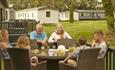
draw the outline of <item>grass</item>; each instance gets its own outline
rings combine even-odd
[[[60,23],[64,26],[65,31],[66,31],[74,38],[72,39],[76,39],[76,40],[81,36],[86,36],[89,38],[87,39],[92,39],[93,35],[93,32],[96,30],[100,29],[104,31],[105,32],[107,32],[107,28],[106,21],[76,21],[75,23],[63,22]],[[49,37],[51,34],[55,29],[55,24],[46,24],[43,26],[45,26],[45,30],[47,33]]]
[[[107,33],[108,31],[107,26],[107,22],[104,20],[89,20],[85,21],[75,21],[74,23],[64,22],[60,22],[64,27],[65,31],[66,31],[71,35],[73,39],[78,40],[80,36],[86,36],[87,37],[89,42],[92,42],[93,38],[93,32],[100,29],[104,31],[104,33]],[[48,36],[49,37],[52,33],[53,32],[55,31],[56,24],[44,24],[44,27],[46,32]],[[115,46],[114,42],[112,42],[112,46]]]

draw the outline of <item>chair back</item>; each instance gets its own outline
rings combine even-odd
[[[4,59],[4,70],[12,70],[13,68],[12,69],[12,64],[10,59]]]
[[[2,59],[2,54],[0,50],[0,70],[2,70],[2,61],[3,57]]]
[[[57,46],[62,45],[63,45],[68,49],[70,47],[78,45],[77,44],[77,42],[75,40],[71,39],[58,39],[57,42]]]
[[[99,54],[100,48],[92,48],[88,49],[85,49],[80,51],[80,53],[79,58],[77,64],[77,70],[95,70],[96,65],[97,57]]]
[[[106,45],[107,47],[105,56],[102,58],[97,60],[96,65],[96,69],[94,70],[105,70],[105,58],[108,53],[109,44],[106,42]],[[107,58],[108,58],[108,57],[107,56]]]
[[[10,57],[6,49],[0,48],[0,65],[1,63],[0,67],[1,65],[0,69],[3,68],[1,69],[8,70],[12,70],[12,66],[11,62]]]
[[[13,68],[13,70],[31,70],[31,64],[30,60],[29,51],[28,49],[16,48],[7,48],[7,50],[10,55]]]
[[[96,63],[96,67],[95,70],[105,70],[105,58],[101,59],[98,59]]]

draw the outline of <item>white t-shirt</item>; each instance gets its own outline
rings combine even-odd
[[[48,41],[50,43],[57,42],[58,39],[61,39],[60,35],[59,35],[55,32],[53,32]],[[66,32],[64,32],[63,38],[66,39],[72,39],[72,37]]]
[[[105,54],[106,56],[107,49],[107,45],[105,41],[103,41],[103,42],[99,44],[100,43],[96,43],[95,46],[95,48],[100,48],[100,50],[99,54],[98,59],[104,58]]]

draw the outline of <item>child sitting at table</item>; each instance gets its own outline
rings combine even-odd
[[[16,44],[16,48],[25,48],[30,49],[29,38],[25,35],[23,35],[19,37]]]
[[[78,59],[80,51],[81,50],[86,49],[91,47],[87,46],[87,41],[86,37],[80,37],[79,41],[78,42],[80,46],[73,52],[68,55],[65,59],[65,60],[59,62],[61,63],[65,62],[63,63],[67,62],[67,63],[72,65],[75,66],[76,66],[76,63],[78,62],[76,62]]]
[[[21,35],[18,39],[16,46],[16,48],[23,48],[31,50],[30,49],[29,39],[28,36],[24,35],[22,37]],[[31,59],[31,65],[34,67],[36,67],[38,63],[38,60],[36,56],[32,56]]]

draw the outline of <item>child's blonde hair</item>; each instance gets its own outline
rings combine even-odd
[[[24,35],[23,35],[19,37],[17,41],[16,47],[19,48],[25,48],[30,49],[30,45],[28,36]]]

